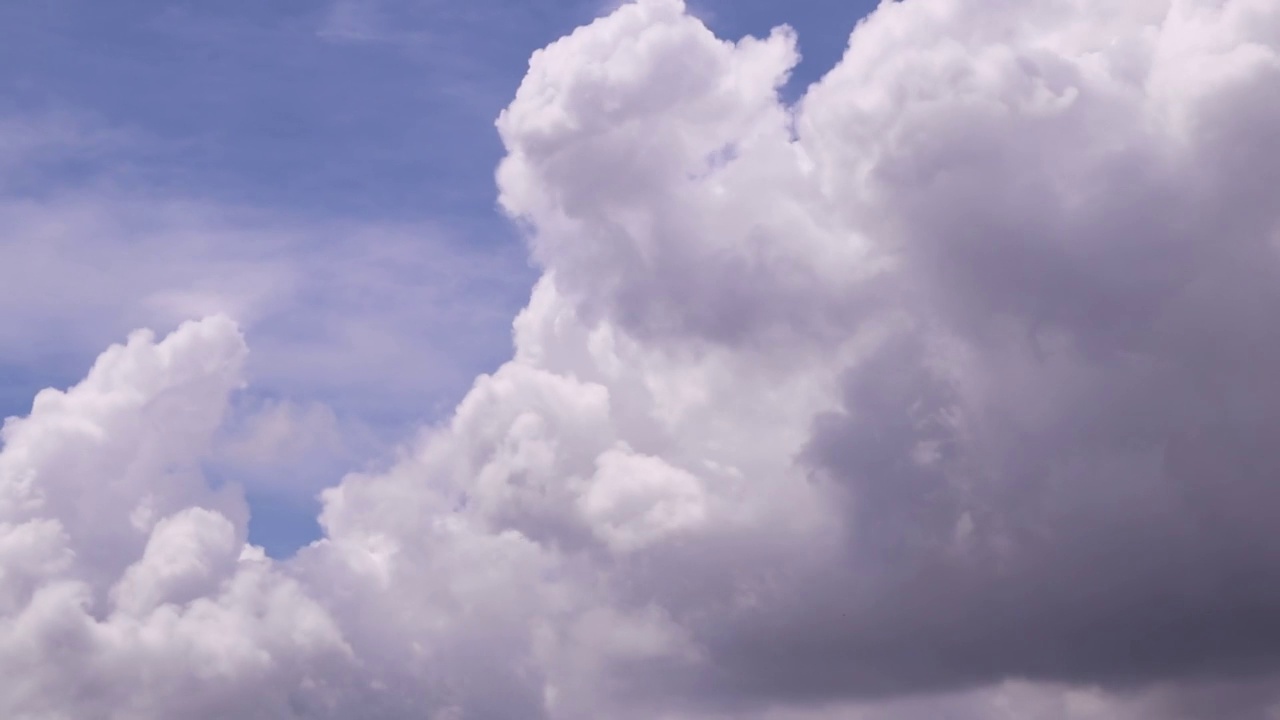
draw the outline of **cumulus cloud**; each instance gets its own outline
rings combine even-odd
[[[0,704],[14,717],[716,718],[1261,719],[1280,713],[1280,550],[1270,532],[1280,517],[1280,386],[1274,378],[1280,340],[1269,312],[1280,305],[1280,207],[1271,198],[1280,172],[1280,8],[1265,0],[1056,1],[914,0],[884,4],[854,30],[845,58],[790,108],[776,94],[799,55],[791,32],[732,42],[717,38],[677,0],[639,0],[534,54],[524,84],[497,123],[508,153],[497,174],[502,206],[525,229],[542,276],[514,326],[515,357],[477,382],[449,420],[424,431],[389,470],[351,475],[324,493],[323,538],[284,562],[244,545],[245,511],[233,484],[212,490],[202,474],[246,358],[240,331],[222,316],[183,326],[163,341],[142,333],[106,352],[80,386],[39,396],[30,415],[6,424],[0,460],[0,665],[8,678]]]

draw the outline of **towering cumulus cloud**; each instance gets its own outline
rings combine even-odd
[[[718,39],[676,0],[640,0],[540,51],[498,127],[508,152],[497,174],[502,206],[525,229],[543,275],[515,325],[515,354],[385,473],[351,476],[324,494],[323,539],[283,562],[245,545],[246,510],[232,486],[212,490],[200,473],[246,352],[236,325],[222,317],[185,325],[161,342],[143,333],[106,352],[79,386],[39,394],[29,417],[7,421],[0,465],[0,714],[14,718],[668,719],[755,718],[1254,720],[1280,715],[1280,199],[1280,5],[1272,0],[909,0],[885,3],[854,30],[846,57],[793,107],[777,97],[799,55],[790,31],[734,42]]]

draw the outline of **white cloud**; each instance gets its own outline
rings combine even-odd
[[[705,494],[697,477],[687,472],[669,465],[660,458],[635,454],[624,449],[608,450],[597,458],[598,468],[587,490],[580,496],[579,504],[593,530],[615,550],[621,552],[637,549],[677,532],[695,527],[703,522],[706,514]]]
[[[18,679],[0,691],[0,706],[14,716],[489,718],[1093,718],[1262,718],[1275,711],[1280,640],[1272,609],[1280,591],[1274,543],[1279,340],[1267,311],[1277,305],[1277,144],[1268,144],[1280,108],[1280,8],[1260,0],[990,3],[968,0],[886,2],[855,31],[847,57],[793,109],[774,94],[797,55],[790,32],[734,43],[718,40],[675,0],[641,0],[541,51],[499,127],[509,152],[498,175],[503,207],[527,227],[543,276],[515,325],[515,358],[475,384],[449,420],[426,429],[389,470],[352,474],[324,493],[323,539],[284,563],[243,547],[244,512],[232,486],[216,494],[203,484],[198,460],[211,451],[246,357],[240,332],[224,317],[185,325],[161,342],[143,333],[104,354],[81,386],[39,397],[29,417],[8,423],[0,459],[0,670]],[[272,429],[299,416],[266,412],[245,452],[284,452]]]
[[[0,662],[11,681],[0,694],[0,704],[14,717],[95,716],[156,717],[184,707],[207,717],[234,695],[273,714],[286,705],[281,678],[299,678],[308,672],[298,659],[344,658],[344,645],[333,622],[289,580],[270,571],[265,560],[241,554],[245,509],[233,494],[208,490],[197,466],[224,414],[229,392],[238,386],[246,349],[233,322],[219,317],[185,325],[160,343],[143,331],[103,354],[84,381],[65,393],[49,390],[39,395],[30,416],[6,422],[0,472],[6,500],[0,508],[6,611],[0,629]]]
[[[141,558],[127,569],[120,581],[111,591],[112,601],[121,612],[137,615],[148,613],[165,604],[183,605],[213,592],[219,581],[229,573],[239,555],[236,528],[225,516],[202,508],[192,508],[160,520],[151,531]]]

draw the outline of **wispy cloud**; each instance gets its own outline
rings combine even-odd
[[[101,345],[137,326],[167,331],[188,318],[223,313],[236,317],[256,346],[247,370],[258,396],[278,402],[320,407],[342,425],[390,443],[426,414],[445,411],[465,389],[477,368],[494,367],[510,348],[508,317],[525,299],[532,276],[518,246],[474,242],[464,233],[436,224],[317,219],[169,194],[130,185],[102,169],[57,184],[42,179],[39,194],[0,194],[0,309],[0,353],[8,382],[70,382]],[[82,120],[10,117],[0,123],[0,146],[8,180],[30,176],[59,159],[119,151],[122,142],[145,145],[143,139],[96,128]],[[336,478],[355,459],[338,452],[344,462],[312,477],[296,466],[293,484],[313,492]],[[264,454],[248,451],[266,441],[242,436],[237,447],[240,466]],[[280,428],[261,425],[266,436]],[[262,413],[261,404],[243,410]]]
[[[317,32],[320,37],[330,41],[364,43],[420,43],[429,41],[432,36],[428,28],[418,24],[406,24],[398,22],[393,12],[383,0],[334,0],[324,14]]]

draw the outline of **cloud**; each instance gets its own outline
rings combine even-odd
[[[331,5],[325,15],[318,34],[323,38],[340,41],[359,42],[376,41],[386,36],[385,21],[381,16],[381,7],[375,3],[340,0]]]
[[[255,347],[244,376],[253,383],[249,393],[235,400],[221,446],[210,460],[218,480],[229,479],[294,504],[311,505],[313,496],[348,471],[365,466],[407,435],[415,423],[443,415],[467,388],[476,369],[497,365],[510,346],[509,314],[527,294],[528,268],[514,247],[467,248],[445,227],[348,220],[314,221],[279,213],[166,196],[96,179],[86,186],[44,191],[40,196],[5,195],[0,201],[0,254],[0,308],[7,320],[0,329],[0,370],[8,380],[0,415],[25,411],[36,383],[70,383],[99,349],[136,326],[170,330],[187,318],[222,313],[236,317]],[[324,437],[340,431],[341,442]]]
[[[39,115],[0,115],[0,168],[3,172],[0,187],[7,192],[33,192],[33,179],[88,158],[114,157],[129,149],[135,149],[139,139],[118,128],[103,127],[75,114],[66,112],[47,112]]]
[[[728,43],[715,37],[676,0],[640,0],[540,51],[498,127],[509,153],[497,173],[502,207],[526,229],[542,276],[514,325],[515,357],[476,382],[448,420],[428,427],[389,470],[354,473],[324,492],[323,538],[285,562],[244,546],[244,509],[232,484],[213,492],[199,473],[242,377],[244,338],[225,317],[183,325],[161,342],[144,333],[106,352],[80,386],[40,395],[28,417],[8,423],[0,456],[1,666],[16,679],[0,696],[9,715],[130,717],[735,718],[1268,718],[1280,709],[1276,495],[1280,341],[1267,310],[1278,305],[1280,214],[1270,196],[1280,162],[1272,128],[1280,113],[1280,9],[1262,0],[1022,3],[998,8],[972,0],[887,2],[854,30],[846,57],[793,108],[775,94],[798,56],[792,32]]]
[[[287,392],[311,383],[310,390],[334,395],[353,382],[351,373],[318,389],[338,368],[364,367],[371,373],[400,377],[400,395],[411,389],[427,402],[432,394],[466,382],[459,369],[446,368],[460,356],[475,358],[496,354],[508,341],[497,320],[523,291],[523,264],[502,249],[468,250],[443,227],[338,221],[317,223],[243,207],[231,207],[146,194],[134,190],[92,187],[41,199],[9,199],[0,204],[0,219],[8,230],[2,244],[8,260],[0,270],[0,305],[10,319],[0,336],[9,361],[35,362],[64,351],[88,352],[135,326],[173,327],[184,318],[222,312],[235,315],[257,340],[254,377],[275,392]],[[424,336],[459,335],[450,358],[432,343],[410,342],[401,331],[410,316],[417,320]],[[386,405],[396,390],[361,387],[365,406]],[[457,327],[476,330],[463,337]]]

